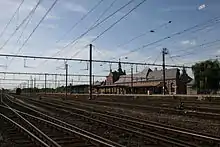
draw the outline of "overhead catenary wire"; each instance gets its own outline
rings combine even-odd
[[[161,55],[161,52],[160,52],[154,61],[153,64],[155,64]]]
[[[191,33],[195,35],[195,37],[194,36],[193,40],[197,40],[201,35],[202,34],[197,34],[196,36],[195,34],[196,32],[205,30],[207,31],[202,32],[206,34],[209,32],[214,30],[212,27],[211,29],[208,27],[213,26],[220,23],[220,20],[219,22],[220,19],[217,19],[216,19],[214,23],[211,23],[201,28],[199,28],[195,30],[189,32],[187,33]],[[185,50],[189,49],[187,48],[188,49],[174,50],[179,52],[180,50],[180,52],[184,51],[185,53]],[[176,41],[177,40],[173,40],[168,44],[174,44]],[[189,38],[189,36],[186,37]]]
[[[125,18],[131,13],[135,10],[145,2],[148,0],[143,0],[139,3],[124,15],[119,19],[115,22],[102,32],[95,38],[90,42],[92,42],[96,41],[98,39],[104,34],[112,28],[121,21]]]
[[[124,54],[117,56],[119,57],[131,54],[132,53],[142,49],[150,46],[163,41],[167,40],[171,38],[182,34],[192,30],[199,27],[204,25],[206,24],[214,21],[215,22],[220,16],[216,16],[218,17],[215,17],[204,22],[200,23],[188,28],[178,32],[172,34],[168,36],[162,38],[153,42],[143,45],[142,46],[132,50]]]
[[[16,28],[13,32],[9,37],[3,44],[0,48],[1,51],[7,44],[16,33],[22,26],[33,13],[35,13],[35,12],[42,0],[39,0],[37,4],[35,6],[23,20]]]
[[[33,30],[28,37],[24,42],[20,48],[19,49],[17,53],[18,54],[26,44],[37,29],[44,20],[48,14],[53,8],[56,4],[58,0],[55,0],[51,6],[44,15]]]
[[[150,33],[153,33],[160,28],[161,28],[168,25],[168,24],[172,22],[173,21],[168,21],[170,22],[167,22],[161,25],[154,29],[152,29],[149,31],[147,31],[136,36],[124,43],[118,45],[117,47],[120,48],[118,47],[123,47],[128,44],[139,38],[140,38]]]
[[[58,43],[59,42],[64,38],[72,31],[85,19],[100,5],[104,0],[100,0],[96,5],[89,10],[86,14],[81,17],[79,21],[78,21],[74,24],[72,25],[70,29],[66,31],[64,35],[57,41],[55,42]]]
[[[54,60],[71,61],[77,61],[88,62],[91,60],[86,59],[82,59],[66,58],[56,57],[40,56],[36,56],[26,55],[10,54],[0,54],[0,57],[4,57],[21,58],[28,58],[33,59],[50,60]],[[92,62],[101,63],[118,63],[120,62],[122,64],[127,64],[131,65],[131,64],[135,65],[133,64],[140,65],[144,65],[159,66],[163,66],[160,64],[153,64],[149,63],[133,62],[118,61],[102,60],[92,60]],[[183,67],[180,65],[165,65],[168,67]],[[185,67],[188,68],[192,68],[190,67]]]
[[[176,55],[171,56],[174,57],[180,57],[190,55],[194,52],[192,51],[196,51],[194,50],[199,49],[199,47],[205,47],[207,45],[211,45],[211,46],[216,43],[220,42],[220,39],[219,39],[212,41],[200,44],[193,47],[192,47],[185,49],[179,50],[178,52],[184,51],[184,53]],[[186,52],[189,51],[190,51],[191,49],[191,52]]]
[[[24,32],[29,24],[33,17],[34,12],[33,14],[32,12],[32,16],[31,14],[28,20],[23,28],[21,33],[16,42],[19,43],[20,40],[24,33]]]
[[[10,24],[16,15],[19,11],[21,7],[24,2],[24,0],[21,1],[21,2],[14,13],[10,19],[7,23],[6,25],[0,34],[0,39],[2,37]]]
[[[107,7],[108,8],[103,11],[103,12],[96,21],[92,24],[90,28],[97,24],[101,19],[108,11],[109,9],[110,11],[110,9],[114,4],[117,0],[115,0],[109,5],[111,6]],[[93,10],[94,9],[99,5],[99,3],[100,5],[102,1],[100,1],[97,5],[97,6],[94,6],[89,12],[91,13]],[[51,56],[54,56],[60,53],[61,52],[58,52],[53,55]],[[44,63],[38,64],[41,65],[47,62],[47,61],[42,62]],[[75,54],[71,56],[72,58],[76,56]],[[57,43],[61,41],[61,39],[57,41]],[[89,13],[87,13],[87,17],[88,15]]]
[[[168,54],[168,55],[172,62],[175,64],[175,62],[173,58],[170,53],[169,51]]]
[[[57,2],[59,0],[55,0],[48,10],[46,12],[42,18],[40,20],[36,26],[29,35],[27,39],[24,41],[22,45],[18,50],[16,54],[18,54],[26,44],[37,29],[46,17],[48,14],[53,8]],[[10,65],[12,61],[12,59],[11,59],[8,66],[10,66]]]
[[[71,57],[71,58],[75,57],[87,48],[89,45],[84,46],[82,49],[80,47],[79,51],[75,52]]]
[[[97,19],[92,25],[93,26],[97,24],[101,19],[113,6],[116,2],[118,0],[116,0],[112,1],[112,2],[101,14]]]
[[[129,44],[135,40],[144,36],[150,33],[153,33],[157,30],[166,26],[172,22],[173,21],[169,21],[165,23],[161,25],[160,24],[157,28],[151,29],[149,32],[149,30],[136,36],[124,43],[118,45],[117,48],[123,47],[128,44]]]
[[[57,55],[63,51],[63,50],[71,45],[75,45],[76,42],[80,39],[86,35],[91,31],[99,26],[105,22],[117,13],[132,3],[134,0],[131,0],[129,1],[125,4],[109,15],[93,26],[92,26],[85,31],[85,32],[81,34],[70,42],[64,46],[65,47],[60,48],[60,50],[53,55],[51,56],[53,57]]]

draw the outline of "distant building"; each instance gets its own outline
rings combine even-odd
[[[111,69],[108,76],[106,76],[105,86],[106,85],[113,85],[114,81],[113,80],[113,74]]]
[[[89,85],[87,84],[83,84],[85,85],[73,85],[72,88],[71,93],[74,94],[85,94],[89,93]]]
[[[194,78],[191,82],[187,83],[187,93],[188,95],[192,95],[197,94],[197,89],[193,87],[195,82]]]
[[[155,69],[154,71],[149,68],[147,68],[142,71],[138,73],[133,74],[133,76],[131,75],[120,75],[119,79],[115,82],[111,79],[113,79],[113,75],[110,70],[110,72],[106,79],[106,84],[102,86],[99,86],[98,89],[99,93],[129,93],[145,94],[149,93],[156,94],[162,94],[163,92],[163,72],[164,71]],[[182,73],[180,76],[180,70],[177,68],[173,68],[171,69],[166,69],[165,72],[165,79],[166,85],[165,89],[167,94],[187,94],[187,83],[189,83],[192,79],[189,77],[184,68]]]

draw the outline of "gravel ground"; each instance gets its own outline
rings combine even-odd
[[[115,112],[120,114],[124,114],[142,119],[158,122],[170,125],[184,128],[197,131],[198,132],[204,133],[208,133],[216,136],[220,136],[220,121],[209,120],[201,119],[185,116],[166,114],[162,113],[158,113],[146,111],[134,110],[123,108],[116,107],[110,106],[112,107],[101,105],[94,105],[90,108],[98,109],[102,108],[100,109],[107,111]],[[85,121],[85,120],[73,118],[73,116],[69,116],[71,117],[66,117],[64,120],[79,127],[109,139],[117,142],[126,146],[144,146],[149,142],[145,143],[144,144],[144,140],[142,138],[138,138],[133,136],[132,137],[126,133],[126,134],[121,133],[116,131],[90,122],[90,123]],[[56,117],[61,118],[65,118],[64,114],[60,115],[56,115]],[[82,104],[82,106],[84,105],[86,104]]]
[[[193,117],[179,115],[175,115],[162,113],[151,112],[144,110],[146,111],[135,110],[125,109],[127,108],[111,107],[102,105],[98,105],[100,109],[101,106],[105,111],[109,111],[114,112],[121,114],[124,114],[142,119],[159,122],[162,123],[174,126],[185,128],[190,130],[194,130],[198,132],[211,134],[215,136],[220,136],[220,121],[216,120],[217,121],[213,120],[201,119]],[[96,108],[95,104],[93,108],[96,109],[97,107]]]
[[[134,136],[134,134],[127,133],[113,129],[104,125],[101,125],[95,122],[88,122],[81,118],[77,118],[72,115],[69,115],[69,113],[64,113],[66,112],[59,113],[58,110],[56,114],[54,113],[49,112],[51,116],[55,117],[59,119],[65,120],[65,122],[67,122],[73,125],[88,131],[96,134],[103,137],[116,142],[123,145],[130,147],[135,147],[140,146],[140,147],[148,145],[155,146],[144,138],[145,139],[138,137]],[[45,109],[41,109],[41,111],[44,110],[51,111],[51,110],[44,108]],[[36,108],[39,106],[35,107]],[[55,111],[57,110],[52,110]]]

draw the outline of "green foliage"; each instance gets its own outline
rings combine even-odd
[[[207,60],[196,64],[192,66],[192,68],[195,80],[195,85],[194,85],[198,90],[201,93],[205,92],[206,93],[215,92],[219,89],[220,85],[219,86],[220,78],[220,64],[218,60],[213,61],[211,60]]]

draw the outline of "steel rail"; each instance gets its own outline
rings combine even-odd
[[[155,139],[160,142],[162,141],[162,142],[179,146],[183,147],[194,146],[196,147],[196,145],[188,144],[190,143],[179,140],[177,141],[176,139],[168,137],[162,136],[164,135],[156,134],[158,136],[155,136],[155,133],[151,132],[153,133],[143,133],[139,131],[135,131],[139,129],[137,127],[136,130],[127,129],[127,128],[119,126],[112,124],[110,124],[106,122],[95,119],[92,118],[87,116],[75,113],[75,115],[80,116],[78,117],[83,117],[83,118],[97,122],[103,124],[107,125],[107,126],[116,128],[122,130],[127,131],[131,133],[135,133],[143,136],[148,138]],[[51,105],[55,105],[50,103],[50,106],[48,107],[51,107]],[[60,106],[63,107],[64,109],[64,106]],[[56,107],[57,109],[57,104]]]
[[[129,121],[137,123],[140,123],[141,125],[145,124],[153,127],[157,127],[157,128],[171,131],[175,131],[177,133],[183,133],[185,134],[194,136],[199,137],[203,137],[205,139],[211,139],[220,142],[220,138],[212,137],[211,137],[207,135],[200,134],[190,130],[180,128],[168,126],[168,125],[161,124],[154,122],[136,118],[129,116],[121,114],[119,114],[112,112],[107,112],[107,114],[102,114],[98,112],[94,112],[94,111],[90,113],[92,113],[105,116],[106,117],[111,117],[116,118],[120,120]],[[84,105],[83,107],[93,106],[96,104],[88,104],[81,102],[76,102],[70,101],[72,102],[65,102],[63,101],[61,102],[69,105],[72,104],[76,106],[79,106],[79,104],[83,104]],[[123,119],[122,117],[127,117],[127,119]],[[82,111],[84,110],[82,109],[76,108],[78,109]],[[141,123],[140,121],[145,122],[147,123]],[[56,101],[61,101],[59,100],[53,100]],[[118,115],[116,116],[111,116],[113,115]],[[75,109],[74,107],[73,109]],[[86,105],[88,106],[85,106]],[[107,115],[108,114],[110,115]],[[130,119],[132,120],[129,120]]]
[[[46,138],[46,140],[49,144],[54,146],[55,147],[62,147],[60,145],[48,136],[34,125],[18,113],[12,108],[6,104],[7,103],[1,102],[9,108],[7,109],[9,109],[13,112],[30,126],[39,134],[45,138]]]
[[[39,138],[29,131],[19,124],[8,117],[1,113],[0,112],[0,116],[4,118],[6,120],[13,124],[22,130],[26,133],[31,137],[33,138],[46,147],[50,147],[50,146]]]
[[[91,112],[89,113],[100,115],[107,117],[111,117],[115,119],[126,121],[134,123],[137,123],[141,125],[147,125],[151,127],[156,127],[154,128],[162,129],[167,131],[171,131],[177,133],[181,133],[187,135],[189,135],[200,138],[207,139],[214,141],[220,142],[220,138],[213,137],[206,135],[201,134],[190,131],[186,129],[183,129],[181,130],[175,127],[172,127],[165,125],[162,126],[157,123],[158,124],[152,124],[152,122],[148,121],[146,122],[148,123],[146,123],[139,122],[144,120],[136,119],[136,121],[122,118],[121,117],[120,118],[121,114],[120,115],[116,114],[120,117],[112,116],[112,112],[108,112],[109,115],[105,114],[102,114],[98,112],[93,112],[95,111]],[[71,102],[63,102],[62,100],[63,103],[68,105],[72,104],[76,106],[79,106],[80,103],[73,104],[75,103]],[[72,107],[68,109],[73,109],[80,111],[83,111],[88,113],[88,111],[86,110],[74,107],[74,108],[73,108]],[[93,105],[95,104],[87,104],[83,103],[83,105]],[[128,116],[127,116],[125,117],[132,118]],[[59,100],[54,100],[57,101],[61,101]],[[69,107],[64,107],[67,108]],[[121,115],[124,116],[126,115]],[[86,106],[82,106],[84,107]]]
[[[124,146],[109,140],[101,137],[97,135],[81,129],[77,127],[67,123],[58,119],[45,114],[32,108],[26,106],[16,102],[14,102],[9,99],[8,99],[10,102],[15,103],[35,112],[40,114],[41,115],[54,121],[56,121],[71,128],[76,129],[71,131],[73,131],[77,134],[79,134],[81,136],[85,137],[90,140],[97,142],[97,143],[111,147],[126,147]],[[8,96],[12,98],[14,97],[10,95],[6,95]],[[16,110],[16,111],[21,112],[21,111]],[[78,131],[80,132],[77,132]],[[80,133],[81,132],[83,133]]]

